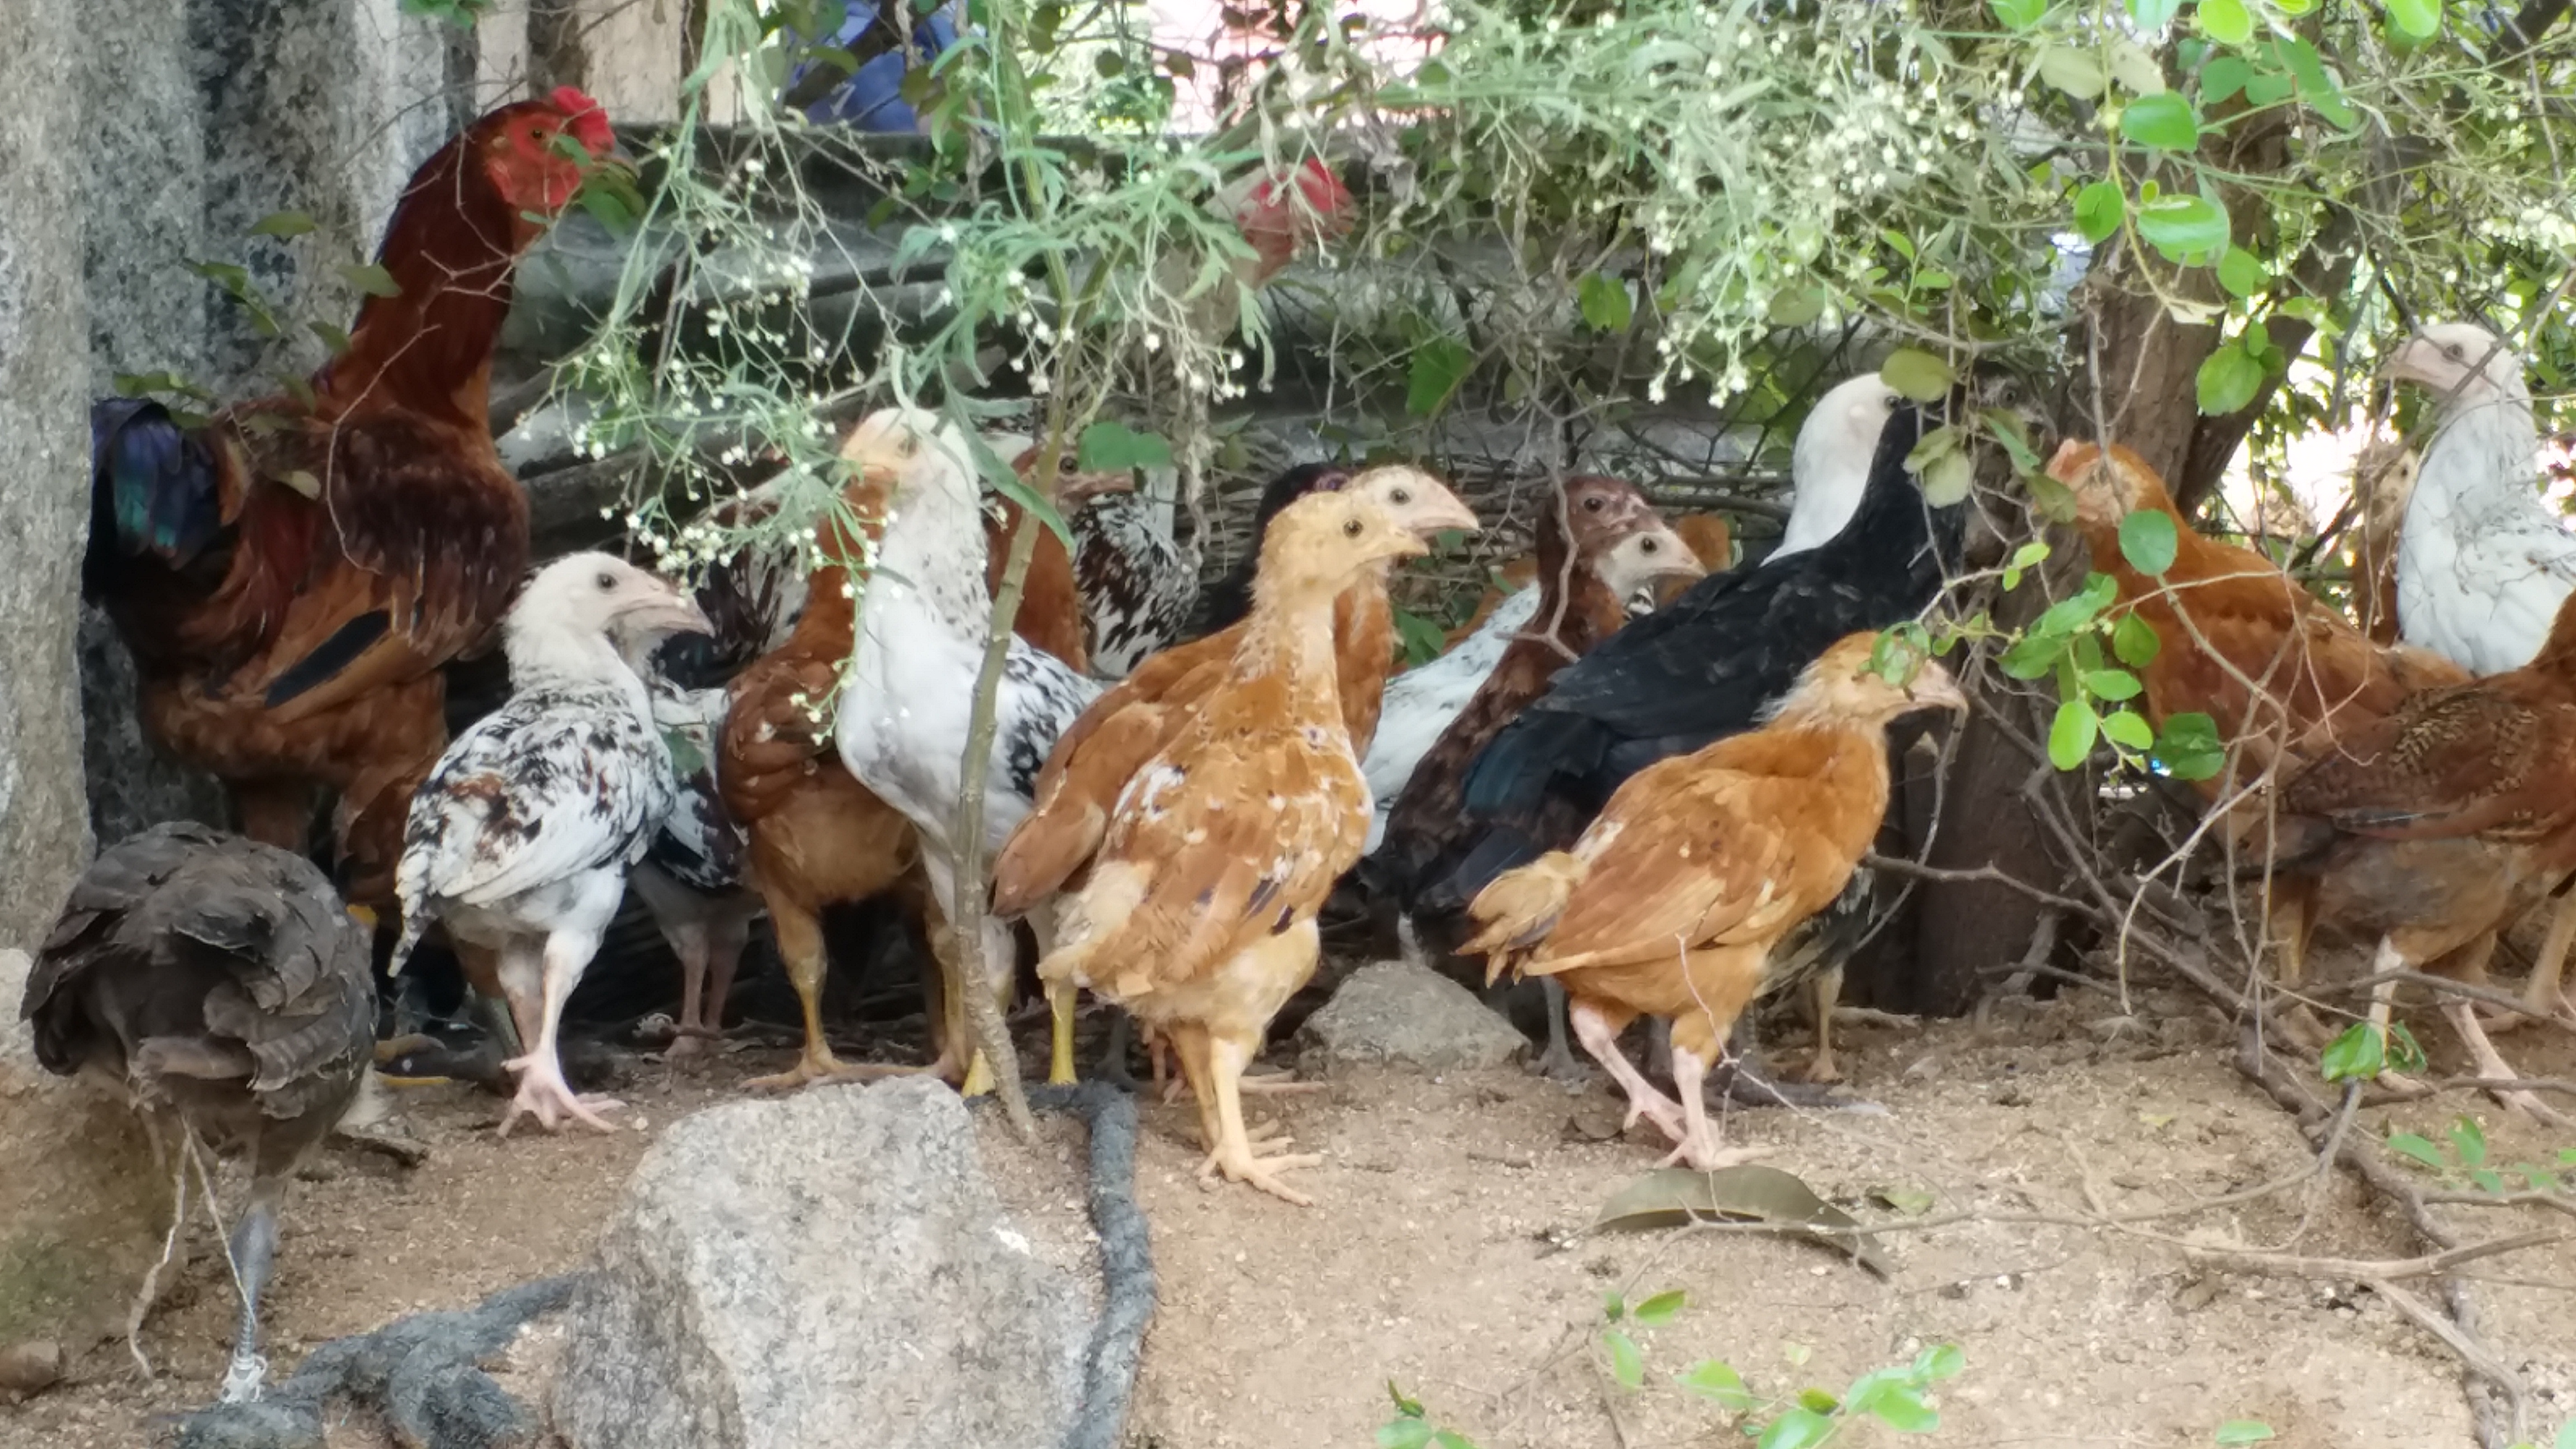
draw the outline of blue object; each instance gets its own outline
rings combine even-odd
[[[957,42],[958,18],[954,1],[931,14],[914,20],[910,55],[898,47],[865,62],[829,92],[805,108],[808,119],[817,124],[840,124],[876,133],[908,133],[917,130],[919,117],[899,93],[904,77],[917,61],[926,63]],[[845,22],[825,43],[847,49],[881,19],[877,7],[867,0],[855,0]],[[784,89],[790,93],[821,61],[809,61],[793,69]]]

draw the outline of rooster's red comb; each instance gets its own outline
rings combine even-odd
[[[601,103],[577,87],[566,85],[557,88],[550,93],[547,101],[565,118],[567,131],[593,156],[602,156],[612,149],[614,142],[607,113]]]

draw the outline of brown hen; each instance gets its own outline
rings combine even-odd
[[[1541,578],[1543,549],[1514,559],[1494,570],[1494,581],[1486,588],[1468,619],[1445,635],[1444,650],[1453,650],[1479,629],[1506,597]],[[1714,512],[1684,514],[1670,524],[1704,572],[1720,572],[1731,566],[1733,558],[1732,530],[1724,515]],[[1670,576],[1655,586],[1651,602],[1656,608],[1668,603],[1689,586],[1695,576]]]
[[[2176,714],[2206,713],[2229,752],[2231,767],[2197,786],[2206,800],[2260,777],[2286,752],[2310,758],[2390,714],[2420,690],[2465,682],[2466,672],[2438,656],[2402,645],[2375,645],[2344,617],[2258,553],[2204,537],[2183,521],[2161,479],[2132,450],[2068,441],[2059,448],[2048,471],[2072,489],[2095,567],[2113,578],[2120,593],[2112,614],[2133,614],[2153,628],[2159,644],[2155,656],[2139,671],[2146,717],[2160,728]],[[2294,992],[2303,980],[2308,944],[2316,919],[2313,878],[2285,877],[2272,883],[2271,923],[2281,951],[2279,984]],[[2176,559],[2160,578],[2144,575],[2128,564],[2119,542],[2122,519],[2140,510],[2162,513],[2173,522]],[[2240,833],[2262,827],[2261,808],[2248,801],[2233,827]]]
[[[1215,686],[1196,702],[1186,726],[1117,798],[1088,880],[1060,914],[1060,946],[1039,967],[1050,988],[1088,987],[1159,1029],[1174,1046],[1197,1098],[1210,1170],[1300,1204],[1308,1202],[1277,1176],[1314,1158],[1258,1155],[1242,1116],[1238,1084],[1272,1016],[1313,974],[1319,949],[1315,915],[1337,878],[1357,860],[1370,822],[1370,798],[1339,691],[1345,656],[1334,635],[1338,599],[1394,559],[1424,554],[1420,532],[1477,526],[1473,515],[1434,480],[1412,473],[1402,514],[1386,506],[1364,476],[1343,492],[1312,495],[1283,510],[1264,537],[1253,609]]]
[[[2373,973],[2427,969],[2480,985],[2500,930],[2576,873],[2576,596],[2570,596],[2536,658],[2520,669],[2419,696],[2391,718],[2346,733],[2280,786],[2274,868],[2315,882],[2320,916],[2379,937]],[[2519,1077],[2494,1049],[2469,1002],[2452,1000],[2442,1007],[2485,1078]],[[2374,988],[2369,1020],[2383,1059],[2395,984],[2384,980]],[[2528,1092],[2499,1092],[2506,1104],[2564,1125]]]
[[[1750,1154],[1724,1150],[1706,1115],[1702,1084],[1742,1009],[1760,993],[1771,951],[1792,929],[1838,897],[1883,822],[1890,786],[1886,727],[1901,716],[1933,706],[1964,710],[1965,698],[1938,665],[1923,660],[1909,685],[1894,684],[1872,667],[1878,633],[1849,634],[1813,662],[1764,727],[1646,767],[1622,784],[1570,852],[1556,851],[1493,880],[1468,908],[1482,932],[1460,950],[1487,956],[1489,981],[1506,969],[1559,979],[1569,998],[1575,1034],[1629,1095],[1629,1124],[1647,1116],[1677,1145],[1669,1161],[1711,1170]],[[1656,1089],[1618,1050],[1617,1035],[1639,1014],[1670,1018],[1677,1104]]]

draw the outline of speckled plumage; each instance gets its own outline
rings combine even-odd
[[[1158,504],[1134,493],[1108,493],[1094,499],[1067,520],[1075,541],[1074,565],[1089,635],[1091,671],[1108,679],[1124,678],[1142,659],[1174,642],[1185,628],[1196,600],[1199,560],[1195,549],[1184,549],[1154,520]]]

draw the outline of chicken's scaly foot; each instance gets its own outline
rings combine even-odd
[[[880,1076],[898,1074],[908,1069],[862,1066],[840,1062],[827,1048],[802,1052],[797,1063],[785,1071],[748,1080],[744,1084],[745,1090],[767,1093],[790,1092],[818,1083],[851,1082],[872,1080]]]
[[[615,1133],[619,1128],[598,1114],[624,1105],[606,1096],[581,1096],[571,1091],[552,1056],[532,1053],[504,1064],[510,1069],[522,1073],[519,1090],[510,1103],[499,1126],[498,1135],[506,1138],[522,1114],[533,1115],[547,1131],[557,1131],[562,1117],[604,1133]]]

